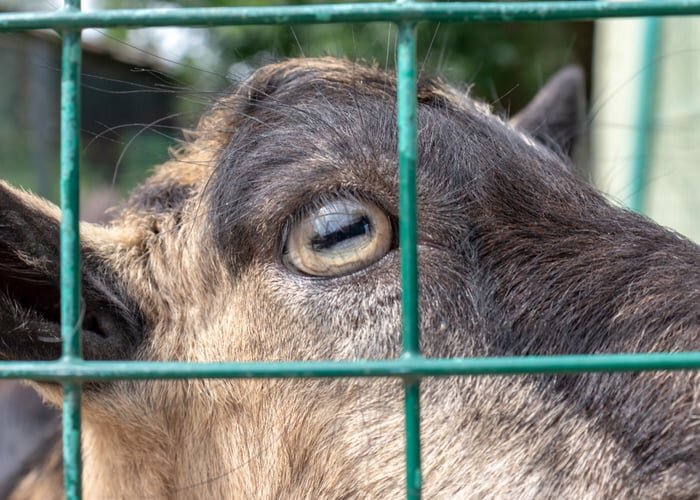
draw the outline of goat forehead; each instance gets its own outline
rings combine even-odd
[[[264,192],[266,197],[275,189],[281,197],[298,182],[304,186],[303,191],[309,192],[315,187],[365,189],[387,196],[396,191],[397,151],[398,147],[395,100],[356,92],[352,98],[325,95],[313,101],[304,101],[301,95],[291,92],[272,102],[255,103],[239,121],[219,159],[214,190],[227,193],[222,197],[230,204],[243,199],[252,191]],[[503,150],[518,136],[498,119],[478,111],[452,108],[446,109],[424,104],[418,110],[419,169],[429,173],[438,167],[442,178],[460,177],[459,170],[468,165],[476,167],[495,155],[489,149]],[[295,193],[293,199],[304,199]]]
[[[372,99],[364,106],[323,102],[285,107],[261,105],[253,117],[242,120],[221,155],[210,187],[213,194],[213,208],[220,216],[223,211],[229,219],[252,219],[257,213],[269,220],[287,216],[320,196],[334,192],[348,191],[373,198],[393,211],[396,204],[397,182],[397,135],[394,103],[385,103]],[[420,166],[420,182],[426,186],[432,182],[430,174],[438,169],[444,185],[454,181],[458,186],[462,181],[464,166],[474,163],[469,157],[479,156],[477,149],[491,147],[495,142],[480,131],[484,126],[471,116],[450,117],[438,110],[422,106],[419,112],[420,130],[419,134]]]
[[[161,166],[153,177],[132,195],[128,206],[137,213],[177,213],[188,199],[201,196],[203,186],[205,201],[197,202],[198,214],[203,215],[207,207],[217,234],[239,231],[242,225],[256,226],[256,234],[247,235],[259,240],[265,228],[279,228],[283,221],[321,196],[346,191],[378,201],[387,211],[395,212],[397,203],[397,136],[394,76],[364,68],[352,69],[350,78],[341,71],[302,73],[312,77],[310,82],[297,76],[254,99],[241,87],[217,106],[203,122],[193,142],[171,162]],[[486,160],[495,156],[488,149],[508,144],[516,134],[495,117],[475,105],[468,96],[433,81],[426,81],[419,89],[419,202],[460,199],[458,194],[474,175],[472,171],[483,167]],[[264,86],[259,77],[253,84],[257,91]],[[288,71],[299,72],[298,66]]]

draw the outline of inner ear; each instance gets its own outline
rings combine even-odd
[[[585,95],[585,82],[582,70],[576,66],[568,66],[554,74],[528,105],[519,113],[510,120],[512,124],[542,144],[557,152],[571,156],[578,140],[584,132],[586,112]]]
[[[60,288],[59,227],[58,210],[37,198],[0,183],[0,359],[21,360],[48,360],[60,356]],[[140,341],[142,329],[141,315],[105,259],[93,248],[83,245],[82,254],[81,304],[83,324],[83,354],[86,359],[120,360],[129,358]]]
[[[0,246],[0,359],[21,360],[50,360],[58,358],[60,354],[60,297],[58,284],[47,276],[36,272]]]

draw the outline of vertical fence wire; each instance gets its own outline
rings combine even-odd
[[[61,113],[61,158],[60,191],[62,215],[60,229],[61,275],[61,312],[62,362],[70,363],[81,358],[80,305],[80,250],[78,225],[79,215],[79,152],[80,108],[81,30],[67,30],[62,33]],[[79,500],[81,496],[81,451],[80,447],[81,433],[81,386],[79,382],[64,382],[63,387],[64,394],[62,433],[65,496],[69,500]],[[80,0],[66,0],[64,6],[66,10],[80,10]]]
[[[420,357],[420,340],[418,308],[417,212],[416,203],[417,130],[416,61],[416,32],[414,23],[406,22],[400,24],[398,30],[397,63],[397,93],[399,153],[399,209],[400,217],[399,226],[402,286],[402,331],[403,357]],[[420,378],[410,377],[404,380],[405,400],[406,465],[407,499],[412,500],[421,498],[420,397]]]
[[[656,97],[657,69],[658,64],[657,57],[660,33],[660,19],[654,17],[644,19],[644,30],[641,50],[642,54],[641,62],[642,70],[639,75],[640,82],[639,91],[637,120],[635,126],[636,134],[634,139],[631,178],[631,191],[630,208],[640,213],[644,213],[646,198],[646,186],[648,181],[654,135],[653,128],[655,119]]]

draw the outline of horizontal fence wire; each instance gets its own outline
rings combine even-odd
[[[178,362],[136,361],[44,361],[0,362],[0,379],[25,379],[68,381],[135,379],[233,378],[301,378],[352,377],[440,377],[456,375],[502,375],[637,371],[682,370],[700,369],[700,352],[677,352],[672,353],[616,354],[598,354],[551,356],[528,356],[436,359],[415,357],[387,360],[245,362]]]
[[[603,18],[641,16],[683,16],[700,14],[700,0],[674,0],[635,2],[608,2],[580,0],[576,1],[497,3],[469,2],[439,3],[361,3],[304,5],[293,6],[133,9],[76,12],[66,10],[0,14],[0,31],[12,31],[34,29],[75,29],[82,28],[178,26],[199,26],[203,27],[233,25],[342,23],[355,22],[419,22],[423,21],[446,22],[496,22],[574,20],[590,20]]]

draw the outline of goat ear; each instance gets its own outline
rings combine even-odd
[[[59,210],[43,200],[0,183],[0,359],[21,360],[45,360],[57,358],[60,354],[60,301]],[[126,359],[140,334],[138,315],[125,297],[105,262],[93,248],[83,245],[82,272],[82,296],[85,309],[83,325],[83,351],[86,359]]]
[[[538,141],[556,151],[570,156],[574,150],[577,140],[583,134],[585,121],[585,87],[583,71],[578,67],[574,66],[569,66],[559,71],[553,76],[549,80],[530,103],[519,113],[510,120],[512,124]]]

